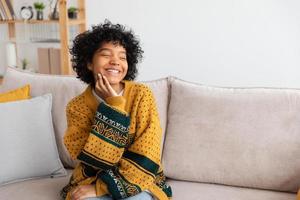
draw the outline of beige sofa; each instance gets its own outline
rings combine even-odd
[[[217,200],[221,199],[232,200],[295,200],[297,190],[300,186],[300,89],[252,88],[227,88],[207,86],[191,83],[172,77],[146,82],[153,90],[157,102],[163,130],[165,134],[163,149],[163,163],[169,184],[173,187],[173,200]],[[20,87],[27,83],[31,84],[31,96],[37,96],[48,93],[53,94],[53,104],[52,113],[55,136],[60,158],[68,172],[68,176],[57,178],[47,178],[24,181],[11,184],[0,187],[0,199],[7,200],[48,200],[59,199],[59,191],[67,182],[73,167],[76,163],[70,159],[62,141],[63,136],[66,125],[65,106],[69,100],[83,91],[86,86],[75,78],[70,76],[53,76],[29,73],[12,68],[8,68],[4,81],[0,88],[0,93],[9,90]]]

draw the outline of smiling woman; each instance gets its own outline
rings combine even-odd
[[[97,80],[101,79],[103,77],[104,80],[107,79],[113,89],[118,93],[120,93],[124,87],[124,86],[121,82],[126,76],[128,70],[128,66],[126,58],[126,51],[124,47],[117,43],[109,42],[103,42],[100,49],[95,53],[92,59],[92,62],[88,64],[88,69],[92,71],[94,76],[94,79]],[[100,90],[100,88],[97,89],[96,92]],[[98,95],[101,96],[101,94]],[[96,86],[97,88],[97,83]]]
[[[73,43],[74,44],[70,52],[72,57],[73,68],[77,74],[80,79],[88,84],[95,85],[95,76],[92,72],[87,66],[93,65],[93,60],[101,54],[105,57],[109,57],[113,53],[111,48],[118,47],[117,49],[120,50],[122,49],[121,54],[119,58],[123,60],[126,59],[128,66],[128,70],[124,80],[135,80],[137,73],[137,64],[142,58],[143,51],[140,46],[139,42],[132,31],[125,31],[125,27],[119,24],[114,25],[107,21],[105,23],[97,26],[93,26],[92,29],[81,34],[76,37]],[[110,43],[108,50],[107,48],[107,43]]]
[[[85,199],[110,200],[114,199],[143,200],[150,200],[155,198],[159,200],[168,200],[172,195],[171,188],[167,185],[161,164],[161,147],[162,134],[160,122],[154,97],[149,87],[133,81],[137,73],[137,65],[141,58],[143,52],[137,40],[132,31],[127,31],[123,25],[107,22],[94,27],[90,30],[79,35],[75,38],[73,47],[71,51],[73,66],[78,78],[90,85],[84,92],[70,101],[67,106],[67,116],[68,126],[64,138],[64,143],[72,158],[79,160],[79,165],[75,168],[68,185],[64,187],[61,193],[62,197],[69,200]]]

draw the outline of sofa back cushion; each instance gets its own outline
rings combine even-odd
[[[67,126],[66,121],[66,106],[69,101],[74,97],[78,95],[84,91],[87,85],[79,80],[73,76],[48,75],[44,74],[31,73],[20,70],[13,68],[8,68],[4,78],[3,84],[0,87],[0,93],[8,91],[22,86],[26,84],[30,84],[31,88],[31,94],[33,97],[42,95],[47,93],[51,93],[53,97],[53,105],[52,110],[53,122],[56,140],[60,157],[65,167],[69,167],[73,168],[76,164],[76,161],[72,160],[69,155],[63,143],[63,137]],[[161,125],[164,133],[166,125],[167,108],[168,100],[168,83],[167,78],[157,80],[144,82],[151,87],[156,99],[158,110],[160,117]]]
[[[297,191],[300,185],[300,90],[294,89],[240,88],[231,88],[211,87],[187,82],[174,78],[171,81],[171,90],[166,139],[163,155],[163,164],[165,168],[165,173],[168,177],[176,179],[239,186],[286,191]]]

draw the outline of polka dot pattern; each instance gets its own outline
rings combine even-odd
[[[107,161],[111,163],[117,163],[122,155],[122,154],[124,151],[124,149],[122,148],[117,148],[111,144],[106,142],[99,141],[99,138],[96,136],[91,134],[88,138],[88,139],[84,148],[84,150],[95,156],[95,158],[101,158],[101,160],[103,160]]]
[[[148,188],[150,183],[152,182],[153,178],[152,176],[144,172],[134,165],[133,165],[128,161],[124,159],[121,159],[120,161],[120,165],[122,166],[119,170],[119,171],[126,179],[128,181],[132,183],[134,183],[140,186],[142,190],[144,190]]]
[[[64,136],[64,143],[69,152],[71,156],[71,158],[75,160],[85,144],[90,132],[92,123],[92,117],[91,117],[93,114],[86,104],[84,102],[84,97],[85,96],[81,95],[77,97],[76,97],[69,102],[66,109],[67,117],[67,125],[68,127],[66,132]]]
[[[132,94],[135,96],[135,103],[133,103],[135,109],[132,110],[136,112],[131,112],[131,127],[135,132],[136,136],[133,145],[129,146],[129,150],[138,153],[147,157],[156,163],[160,163],[160,149],[161,137],[162,137],[161,133],[162,131],[160,125],[158,113],[153,94],[149,87],[142,84],[138,84],[134,90],[136,94]]]

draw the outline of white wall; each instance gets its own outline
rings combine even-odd
[[[128,25],[139,35],[145,52],[145,57],[140,67],[139,80],[146,80],[173,75],[188,80],[205,84],[227,86],[252,86],[275,87],[300,87],[300,0],[189,0],[185,1],[179,0],[125,0],[87,0],[87,21],[89,25],[100,23],[106,18],[112,21]]]
[[[188,80],[205,84],[225,86],[236,86],[291,87],[300,87],[300,0],[294,0],[175,0],[86,0],[87,22],[89,26],[103,21],[107,18],[114,22],[125,24],[133,29],[140,38],[146,56],[140,66],[139,80],[149,80],[172,75]],[[45,44],[20,44],[18,49],[19,57],[29,57],[34,68],[37,67],[36,56],[36,48]],[[14,2],[16,11],[24,4],[32,4],[35,0],[23,0]],[[0,64],[5,63],[5,53],[4,44],[0,42]],[[0,29],[0,37],[4,31]]]

